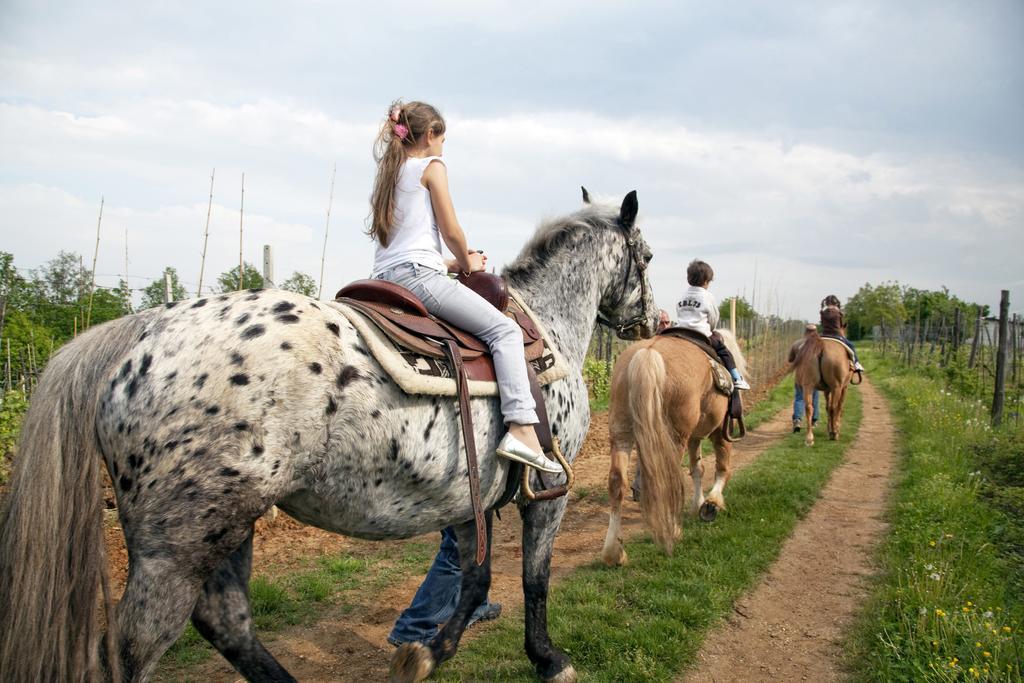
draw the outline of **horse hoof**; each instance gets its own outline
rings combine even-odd
[[[628,565],[628,555],[620,543],[617,549],[606,552],[601,556],[606,566],[611,567]]]
[[[578,676],[573,666],[571,664],[553,677],[545,679],[545,683],[576,683]]]
[[[699,510],[699,519],[704,522],[711,522],[716,519],[718,512],[718,506],[713,502],[709,501],[705,501],[701,506]]]
[[[835,432],[830,432],[829,435],[829,439],[834,441],[838,439],[838,434]]]
[[[397,650],[392,658],[389,675],[390,683],[417,683],[427,678],[433,670],[435,665],[430,649],[422,643],[416,642],[409,642],[401,645]]]

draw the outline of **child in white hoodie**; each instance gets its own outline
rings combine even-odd
[[[750,386],[738,372],[733,357],[726,347],[722,338],[715,330],[719,320],[718,306],[708,288],[714,276],[712,268],[705,261],[693,260],[687,268],[687,280],[689,285],[677,305],[677,318],[676,326],[694,330],[706,336],[732,377],[736,389],[749,390]]]

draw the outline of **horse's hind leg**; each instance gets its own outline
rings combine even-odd
[[[725,440],[722,429],[718,429],[710,435],[716,458],[715,480],[711,489],[708,493],[705,501],[700,510],[700,517],[702,521],[713,521],[717,515],[718,510],[726,507],[723,494],[724,488],[731,476],[731,444]]]
[[[262,645],[255,635],[248,593],[248,584],[251,571],[253,533],[251,527],[247,538],[213,573],[205,582],[192,614],[192,621],[198,632],[212,644],[231,664],[241,674],[250,681],[291,681],[295,680]]]
[[[485,516],[488,548],[483,564],[477,565],[475,559],[477,545],[475,523],[471,521],[454,527],[458,544],[462,579],[459,601],[452,616],[429,644],[410,642],[402,644],[395,653],[391,663],[390,680],[399,683],[416,683],[425,679],[439,665],[455,654],[460,640],[472,614],[486,599],[491,580],[491,557],[490,552],[492,525],[492,514],[489,510]]]
[[[552,645],[548,634],[546,605],[549,588],[551,558],[553,543],[566,507],[566,496],[555,500],[542,502],[532,502],[521,509],[523,524],[523,565],[522,574],[525,608],[525,641],[527,654],[542,679],[552,683],[570,683],[577,680],[577,675],[567,655]]]
[[[628,477],[628,465],[633,443],[627,438],[619,438],[613,437],[612,442],[608,486],[610,506],[609,524],[602,552],[602,558],[607,566],[625,565],[628,559],[621,540],[621,523],[622,505],[625,499]]]
[[[690,473],[693,484],[692,513],[696,516],[704,502],[704,495],[702,486],[703,466],[701,455],[701,439],[690,438],[687,442],[687,450],[689,459]]]
[[[184,629],[200,588],[199,582],[191,568],[183,566],[170,557],[132,558],[126,589],[116,609],[119,632],[119,647],[124,681],[145,681],[151,677],[161,656],[175,641]]]

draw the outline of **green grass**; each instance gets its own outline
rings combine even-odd
[[[596,559],[600,549],[594,548],[595,562],[580,568],[553,588],[549,604],[549,628],[554,643],[568,652],[581,676],[590,681],[672,680],[692,661],[708,629],[727,614],[738,597],[748,590],[776,557],[784,540],[818,497],[821,488],[858,431],[861,412],[859,391],[850,392],[842,441],[819,440],[813,449],[806,449],[800,435],[790,435],[735,475],[726,491],[729,507],[713,524],[701,524],[686,517],[683,537],[669,559],[645,537],[626,543],[630,559],[628,567],[608,569]],[[437,675],[441,681],[482,680],[534,681],[535,675],[523,649],[522,611],[498,622],[440,669]],[[792,384],[784,382],[757,409],[756,423],[777,412],[792,397]]]
[[[855,680],[920,681],[983,680],[1020,681],[1024,647],[1019,631],[1024,617],[1021,599],[1024,586],[1024,433],[1007,431],[995,432],[989,426],[987,405],[946,389],[942,379],[914,368],[906,369],[866,351],[865,358],[874,379],[890,400],[901,433],[901,474],[895,488],[890,516],[891,528],[879,556],[883,570],[849,643],[850,661]]]

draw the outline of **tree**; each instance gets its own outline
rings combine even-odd
[[[237,266],[219,275],[218,279],[219,291],[225,293],[233,292],[239,290],[239,269]],[[263,278],[259,271],[250,263],[244,262],[244,288],[249,289],[258,289],[265,287]]]
[[[736,297],[736,316],[737,320],[754,318],[756,313],[750,303],[744,298],[740,297]],[[731,296],[723,301],[719,306],[720,319],[724,322],[730,320],[731,308]]]
[[[165,303],[164,297],[165,289],[165,280],[163,276],[159,279],[154,281],[144,288],[140,309],[145,309],[160,305]],[[178,300],[187,298],[187,293],[184,287],[180,282],[175,268],[169,266],[164,269],[164,274],[170,274],[172,295],[173,300]]]
[[[313,297],[317,296],[318,290],[317,283],[311,276],[296,270],[289,278],[282,283],[281,289]]]
[[[851,338],[861,338],[872,330],[875,325],[879,325],[884,336],[887,329],[898,327],[906,320],[907,314],[903,299],[903,291],[899,284],[894,281],[874,286],[868,283],[862,286],[855,295],[848,300],[845,309],[848,333]]]

